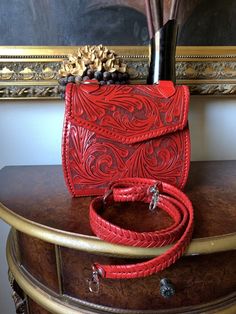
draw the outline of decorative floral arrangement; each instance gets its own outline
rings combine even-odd
[[[77,53],[69,55],[67,59],[63,61],[62,65],[59,71],[59,82],[61,86],[65,86],[68,83],[75,83],[79,84],[87,80],[97,80],[101,85],[110,84],[127,84],[129,79],[129,75],[127,71],[127,65],[122,62],[122,61],[113,50],[111,50],[106,47],[101,45],[97,46],[89,46],[87,45],[78,49]]]

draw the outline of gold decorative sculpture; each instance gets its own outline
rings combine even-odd
[[[77,53],[69,54],[67,59],[63,61],[62,65],[59,71],[59,74],[62,78],[70,75],[77,76],[77,75],[82,76],[86,70],[86,69],[90,69],[94,71],[100,71],[104,70],[112,73],[116,71],[123,73],[125,73],[127,69],[127,65],[124,63],[122,61],[115,52],[115,51],[101,45],[95,46],[96,45],[90,46],[87,45],[83,47],[79,47]]]

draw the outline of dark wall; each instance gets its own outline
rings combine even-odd
[[[178,41],[179,45],[198,45],[196,46],[207,45],[209,46],[214,45],[236,45],[236,0],[201,0],[199,4],[195,7],[193,11],[183,25],[180,32]],[[186,1],[188,0],[181,0]]]
[[[105,5],[100,5],[98,0],[0,0],[0,45],[77,45],[92,44],[119,45],[144,45],[148,43],[148,35],[146,22],[146,18],[142,9],[122,6],[118,6],[119,0],[111,0]],[[186,16],[183,10],[188,10],[192,3],[192,10],[180,27],[178,45],[236,45],[236,0],[182,0],[181,12],[181,16]],[[127,0],[128,6],[132,5],[132,2]]]
[[[147,44],[148,40],[148,35],[145,15],[131,8],[114,5],[115,1],[111,1],[112,6],[92,9],[88,5],[93,1],[81,0],[0,0],[0,15],[1,13],[0,26],[1,33],[0,40],[0,45],[79,45],[90,44],[131,45]]]

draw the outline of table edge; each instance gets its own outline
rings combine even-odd
[[[17,230],[28,235],[53,244],[69,248],[83,251],[91,253],[98,254],[120,257],[135,258],[146,258],[157,256],[162,254],[168,250],[171,246],[166,246],[159,248],[146,248],[126,246],[122,245],[109,243],[99,239],[97,237],[74,233],[57,229],[34,222],[19,215],[10,210],[10,209],[1,203],[0,204],[0,218]],[[193,239],[187,249],[184,255],[194,255],[209,254],[233,250],[236,250],[236,232],[216,236]]]

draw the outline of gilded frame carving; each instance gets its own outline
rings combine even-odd
[[[78,49],[74,46],[18,46],[0,47],[0,100],[15,99],[60,99],[59,87],[57,80],[58,70],[63,59],[70,53]],[[177,83],[188,85],[192,94],[203,95],[236,95],[236,46],[178,46],[176,54],[176,63]],[[132,69],[133,83],[144,83],[148,68],[149,50],[149,46],[117,46],[112,47],[129,65]]]

